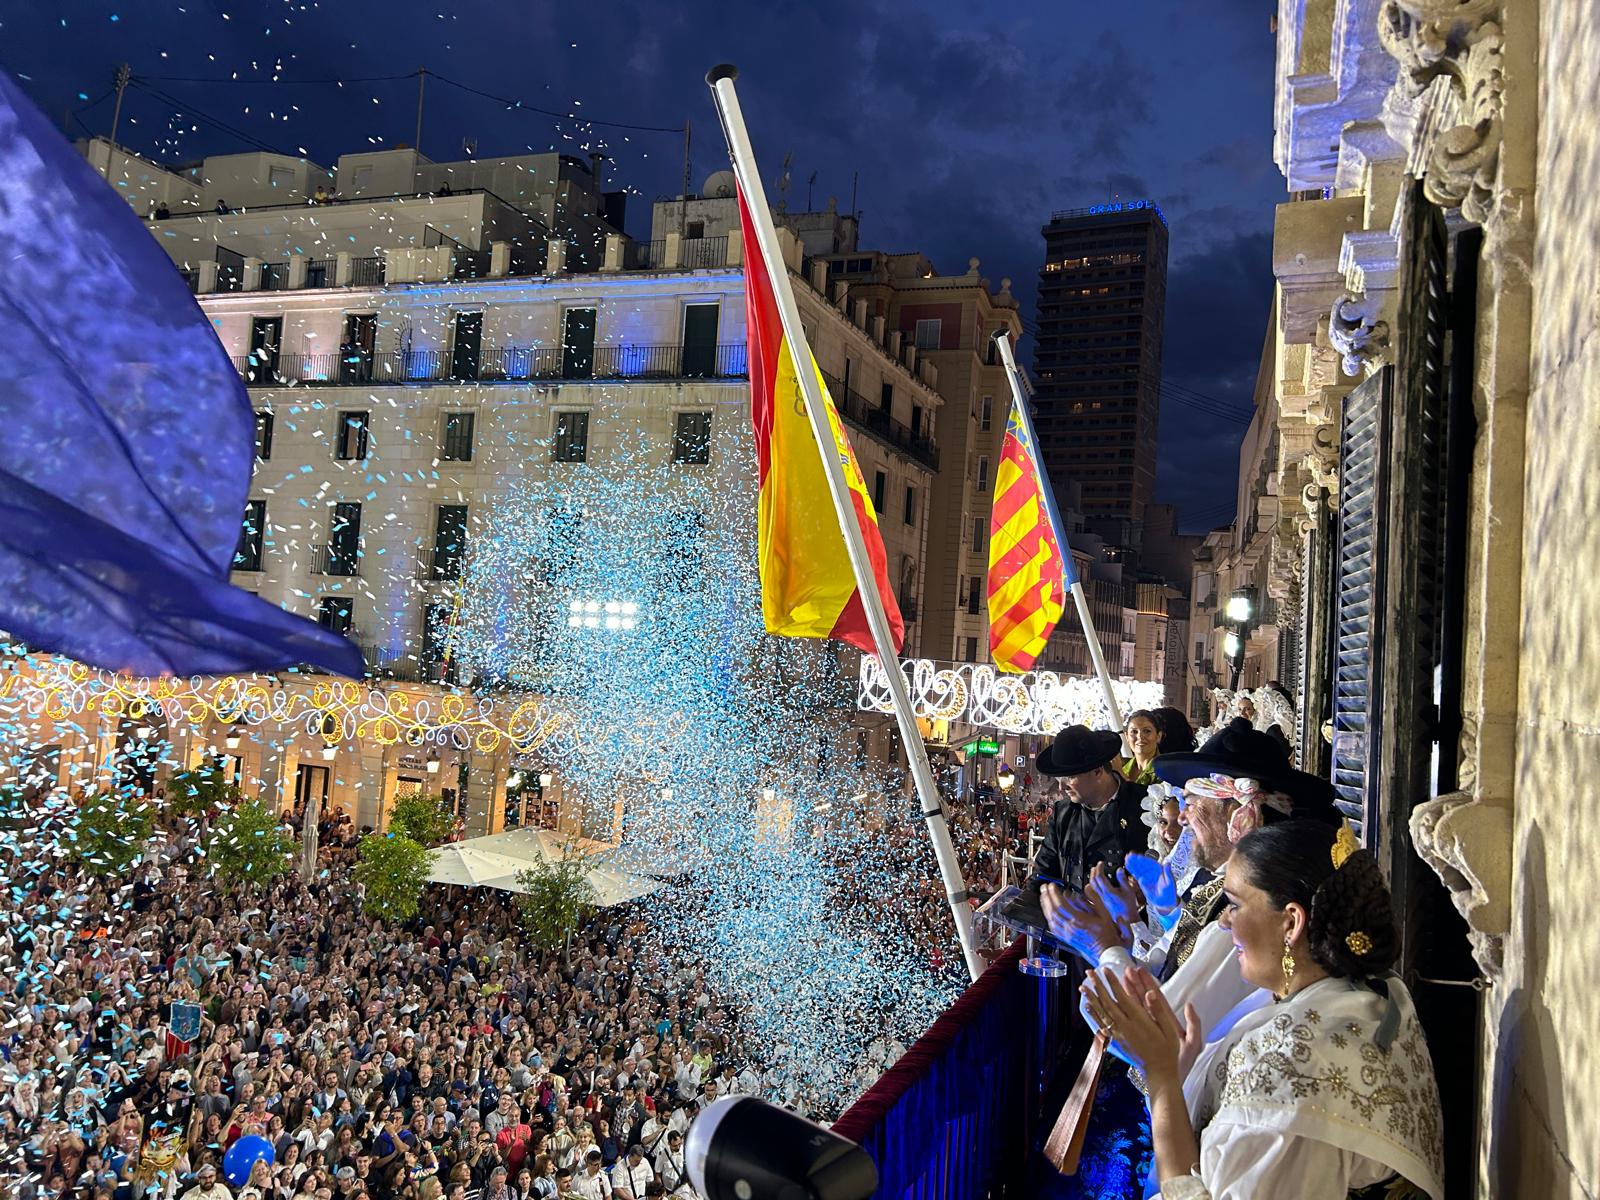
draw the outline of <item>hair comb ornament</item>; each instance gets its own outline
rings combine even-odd
[[[1332,863],[1335,870],[1341,869],[1351,856],[1361,849],[1359,842],[1348,821],[1342,823],[1331,850]]]
[[[1358,930],[1346,935],[1345,942],[1349,950],[1358,957],[1367,955],[1373,948],[1373,944],[1369,935],[1363,931]]]

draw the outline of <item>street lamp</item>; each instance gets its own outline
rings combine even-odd
[[[435,775],[439,773],[441,765],[440,761],[440,757],[437,751],[430,751],[426,759],[425,767],[428,774]]]
[[[1002,764],[999,768],[996,775],[996,782],[1003,791],[1009,791],[1014,784],[1016,779],[1015,772],[1009,764]]]
[[[539,773],[538,780],[541,790],[550,788],[553,782],[553,773],[546,771]]]
[[[321,751],[321,755],[324,760],[330,762],[335,760],[337,756],[337,746],[334,744],[325,744]]]
[[[1234,591],[1227,603],[1225,610],[1226,620],[1236,628],[1227,633],[1224,644],[1225,654],[1231,665],[1230,691],[1237,691],[1244,663],[1244,655],[1249,626],[1254,616],[1254,589],[1243,588]]]
[[[229,727],[224,740],[226,748],[230,751],[235,751],[240,747],[242,740],[242,722],[233,722]]]
[[[671,802],[674,793],[672,787],[664,787],[660,789],[660,797],[663,802]]]

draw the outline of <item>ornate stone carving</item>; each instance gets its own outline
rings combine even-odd
[[[1329,321],[1328,334],[1330,345],[1341,356],[1344,373],[1350,376],[1374,373],[1383,363],[1389,347],[1389,327],[1387,322],[1378,318],[1371,303],[1366,298],[1346,294],[1334,302]]]
[[[1487,978],[1499,977],[1503,967],[1503,942],[1510,929],[1512,818],[1508,808],[1476,799],[1466,792],[1455,792],[1416,805],[1410,817],[1410,829],[1417,852],[1445,883],[1455,906],[1466,920],[1474,959]]]
[[[1502,134],[1503,88],[1503,38],[1499,23],[1501,0],[1387,0],[1379,17],[1379,41],[1401,66],[1394,90],[1406,101],[1417,101],[1427,92],[1429,109],[1413,127],[1413,136],[1427,144],[1412,146],[1414,161],[1424,155],[1422,175],[1426,196],[1442,206],[1459,207],[1465,219],[1484,224],[1492,214],[1497,202],[1495,187]],[[1445,88],[1435,86],[1438,80],[1448,81]]]

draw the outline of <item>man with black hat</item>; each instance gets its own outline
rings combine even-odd
[[[1222,873],[1237,839],[1257,825],[1293,817],[1339,823],[1332,786],[1326,779],[1292,768],[1282,746],[1268,734],[1255,730],[1245,718],[1236,718],[1195,752],[1159,755],[1153,765],[1159,779],[1185,790],[1180,820],[1190,831],[1198,870],[1182,895],[1176,921],[1167,936],[1157,943],[1144,964],[1164,983],[1190,958],[1201,932],[1218,918],[1225,902]],[[1098,965],[1124,969],[1133,965],[1120,932],[1095,897],[1069,898],[1058,904],[1047,894],[1043,902],[1053,933],[1098,959]]]
[[[1033,885],[1056,883],[1078,892],[1088,884],[1092,868],[1099,863],[1120,868],[1127,854],[1147,846],[1147,830],[1142,820],[1145,786],[1125,779],[1111,766],[1121,750],[1122,738],[1113,731],[1094,731],[1080,724],[1067,727],[1037,758],[1036,767],[1043,774],[1062,778],[1069,797],[1055,804],[1046,837],[1035,858],[1029,883]]]

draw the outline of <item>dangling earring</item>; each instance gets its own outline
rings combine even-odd
[[[1297,964],[1291,949],[1291,939],[1286,935],[1281,965],[1284,978],[1282,996],[1286,998],[1290,993]]]

